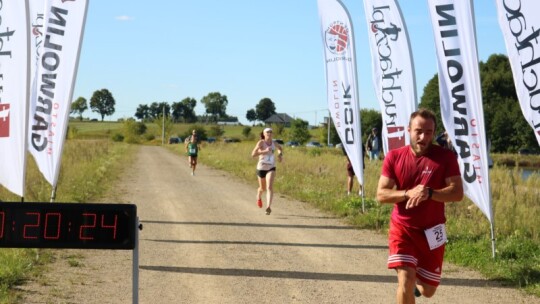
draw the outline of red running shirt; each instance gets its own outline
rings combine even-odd
[[[397,190],[411,189],[420,184],[435,189],[440,189],[446,187],[445,179],[454,176],[460,176],[459,166],[455,155],[449,150],[436,145],[432,145],[428,152],[424,155],[417,157],[412,151],[410,145],[404,147],[392,150],[385,156],[382,169],[382,175],[395,181]],[[407,227],[422,229],[430,228],[446,221],[444,207],[444,203],[429,199],[420,203],[420,205],[411,209],[405,209],[406,200],[395,203],[392,213],[391,219],[395,222]]]

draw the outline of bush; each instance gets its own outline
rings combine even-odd
[[[66,134],[66,138],[69,139],[75,139],[77,136],[79,132],[77,131],[79,131],[76,127],[68,126]]]
[[[242,133],[245,138],[249,138],[249,136],[251,133],[252,128],[248,126],[247,126],[243,128]]]
[[[117,133],[112,136],[112,140],[115,142],[122,142],[124,140],[124,136],[122,134],[118,133]]]
[[[221,126],[217,125],[213,125],[211,128],[210,126],[209,135],[214,137],[218,137],[222,136],[225,132],[223,128]]]

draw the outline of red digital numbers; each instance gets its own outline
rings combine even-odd
[[[106,223],[105,225],[105,215],[102,215],[101,223],[101,227],[104,228],[108,228],[113,230],[113,239],[116,239],[117,227],[117,216],[115,213],[114,218],[114,220],[112,224],[107,225]]]
[[[27,212],[26,215],[33,216],[35,216],[36,221],[34,223],[30,224],[25,224],[23,228],[23,238],[26,239],[38,239],[39,233],[35,233],[34,234],[30,234],[32,230],[37,230],[34,228],[37,228],[39,232],[39,227],[41,214],[37,212]],[[27,229],[31,231],[27,233]]]
[[[96,214],[94,213],[83,213],[82,216],[89,219],[89,221],[85,220],[84,222],[89,224],[82,225],[80,226],[79,239],[84,240],[93,240],[94,238],[95,237],[91,236],[89,232],[87,232],[88,229],[92,229],[96,227]]]
[[[0,248],[84,248],[107,249],[131,249],[135,248],[138,226],[136,212],[136,206],[132,204],[74,203],[55,203],[33,202],[18,203],[14,202],[0,202]]]
[[[60,238],[61,214],[59,213],[46,213],[45,216],[44,238],[45,239],[49,239],[56,240]],[[50,235],[49,229],[53,230],[52,231],[52,235]]]
[[[45,213],[45,219],[43,237],[44,239],[55,240],[60,238],[61,218],[61,214],[56,212],[51,213]],[[32,223],[26,224],[23,227],[23,239],[38,239],[40,236],[39,230],[41,223],[41,213],[35,212],[27,212],[26,215],[34,218]]]
[[[94,235],[93,237],[91,229],[97,228],[97,215],[94,213],[82,213],[83,217],[85,217],[85,224],[80,226],[79,233],[79,239],[84,240],[94,240]],[[101,215],[101,219],[99,228],[112,229],[112,235],[113,235],[112,239],[114,240],[116,239],[118,219],[116,213],[112,221],[106,223],[105,215]]]

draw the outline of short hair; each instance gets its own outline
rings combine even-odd
[[[411,125],[412,120],[418,116],[419,116],[425,119],[431,119],[434,123],[434,132],[437,128],[437,123],[435,114],[430,110],[423,108],[421,108],[411,114],[409,122],[409,128]]]

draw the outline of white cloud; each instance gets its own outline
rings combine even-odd
[[[115,19],[121,21],[130,21],[134,19],[134,17],[123,15],[121,16],[116,16]]]

